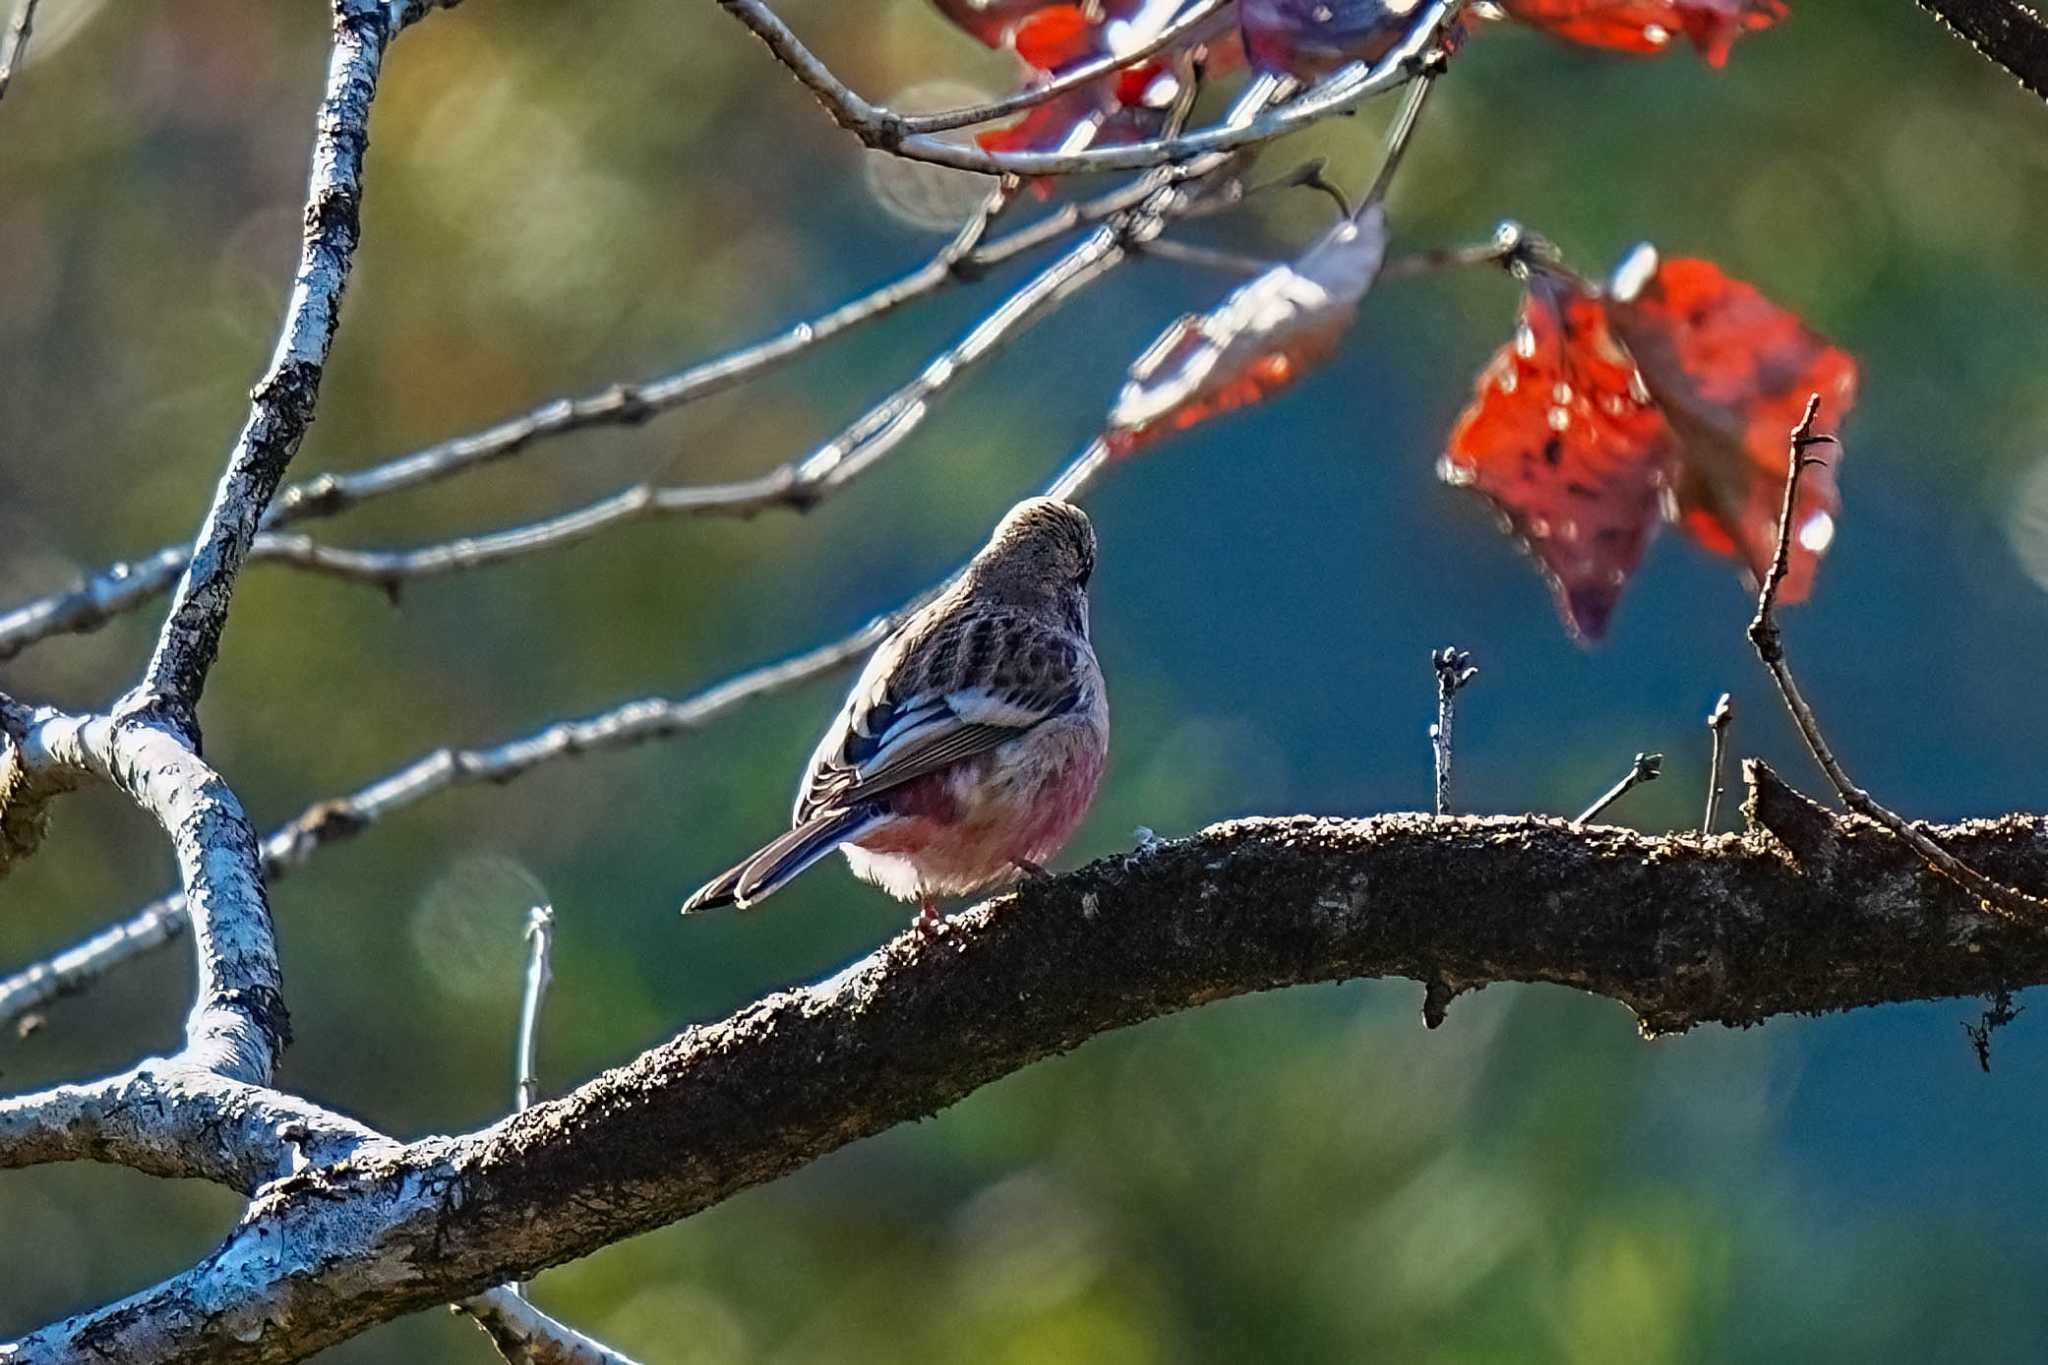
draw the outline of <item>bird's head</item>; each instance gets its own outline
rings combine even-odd
[[[1088,517],[1075,505],[1056,499],[1040,497],[1024,500],[1009,511],[995,529],[987,545],[976,555],[970,570],[977,595],[1026,609],[1054,610],[1084,634],[1086,630],[1086,591],[1096,563],[1097,538]]]

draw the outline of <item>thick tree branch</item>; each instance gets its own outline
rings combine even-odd
[[[196,734],[196,709],[219,646],[237,576],[272,498],[311,423],[360,232],[362,176],[370,108],[394,22],[374,0],[334,0],[334,41],[325,92],[318,112],[301,252],[281,335],[267,371],[252,392],[252,404],[180,581],[143,680],[125,706],[130,713],[154,712],[167,716],[182,734]]]
[[[2048,24],[2022,0],[1917,0],[1921,7],[1936,15],[1951,30],[2037,95],[2048,98]]]
[[[1875,825],[1813,806],[1754,763],[1745,836],[1652,835],[1536,817],[1247,820],[1143,847],[958,915],[946,944],[904,935],[827,984],[770,997],[717,1024],[699,1027],[570,1093],[469,1137],[428,1139],[271,1184],[227,1243],[192,1270],[125,1302],[52,1327],[18,1343],[12,1361],[248,1362],[297,1360],[385,1319],[465,1296],[691,1214],[868,1135],[939,1110],[988,1082],[1113,1029],[1244,992],[1358,977],[1405,976],[1456,992],[1505,981],[1561,984],[1625,1002],[1651,1032],[2048,982],[2048,941],[1987,912]],[[1942,841],[2001,876],[2048,873],[2048,824],[2017,816],[1940,829]]]
[[[402,1146],[349,1119],[283,1092],[230,1079],[178,1059],[154,1059],[118,1076],[0,1101],[0,1168],[16,1168],[60,1161],[89,1160],[116,1164],[159,1177],[207,1179],[251,1195],[264,1184],[309,1167],[326,1167],[364,1151]]]
[[[32,792],[54,778],[92,777],[110,783],[152,818],[169,837],[177,862],[198,962],[198,996],[187,1020],[184,1061],[238,1079],[267,1082],[290,1035],[256,837],[235,795],[167,724],[151,717],[117,720],[104,716],[73,716],[46,709],[9,746],[9,761]],[[0,827],[10,822],[6,810],[0,810]]]

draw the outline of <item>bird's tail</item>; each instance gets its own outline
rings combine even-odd
[[[822,859],[886,817],[868,806],[849,809],[824,812],[787,832],[699,889],[681,907],[684,914],[730,906],[745,909],[757,904]]]

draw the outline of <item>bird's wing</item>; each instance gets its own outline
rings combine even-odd
[[[1090,673],[1087,643],[1024,613],[997,610],[959,613],[907,632],[878,652],[818,750],[796,806],[799,825],[824,810],[849,807],[1011,740],[1049,719],[1087,705]]]

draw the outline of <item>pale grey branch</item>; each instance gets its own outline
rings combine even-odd
[[[187,1022],[184,1061],[242,1080],[267,1083],[290,1034],[256,837],[234,793],[168,724],[149,716],[120,720],[43,710],[11,747],[24,774],[78,774],[109,782],[149,815],[169,837],[178,865],[188,917],[193,924],[198,971],[197,997]]]
[[[360,233],[363,167],[371,105],[392,28],[384,7],[373,0],[334,0],[334,46],[317,118],[300,256],[279,340],[267,371],[252,392],[251,412],[232,452],[176,591],[147,670],[123,710],[163,714],[185,735],[196,734],[196,710],[225,625],[235,582],[271,500],[311,423]]]

